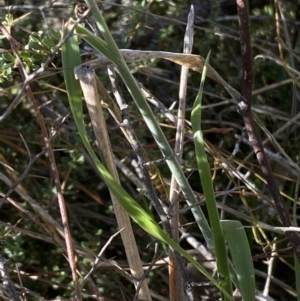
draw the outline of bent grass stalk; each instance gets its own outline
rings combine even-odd
[[[103,180],[116,198],[136,223],[152,236],[165,243],[177,251],[190,262],[204,275],[230,300],[234,300],[232,298],[216,280],[187,252],[176,243],[167,235],[163,231],[160,227],[146,211],[133,199],[131,197],[110,174],[98,158],[89,142],[85,127],[82,109],[82,101],[81,97],[82,93],[79,82],[75,78],[73,70],[80,64],[80,55],[77,37],[73,35],[62,47],[62,56],[64,75],[70,105],[77,128],[84,145],[96,166]],[[65,36],[68,32],[68,25],[67,23],[64,32]]]

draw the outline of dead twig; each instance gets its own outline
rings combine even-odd
[[[246,0],[237,0],[237,4],[239,20],[241,46],[242,62],[243,76],[241,96],[238,103],[238,111],[242,117],[251,143],[262,171],[265,177],[276,208],[277,213],[283,225],[286,227],[292,226],[290,216],[280,193],[274,177],[271,170],[260,138],[257,132],[251,109],[252,101],[251,99],[252,95],[252,63],[251,48],[249,24],[248,9]],[[295,232],[286,232],[286,236],[287,236],[299,260],[300,260],[300,236]]]
[[[23,85],[31,102],[34,110],[42,133],[45,145],[49,158],[51,168],[51,172],[53,176],[58,198],[58,202],[62,219],[63,228],[64,230],[66,247],[71,271],[75,289],[75,294],[78,301],[82,300],[81,299],[81,295],[80,288],[78,280],[78,276],[76,270],[75,258],[72,239],[69,226],[67,212],[66,208],[59,175],[57,168],[55,159],[50,140],[44,121],[37,104],[29,83]],[[17,67],[24,82],[28,79],[28,75],[20,58],[18,54],[18,50],[23,46],[16,40],[15,40],[1,23],[0,26],[1,31],[8,40],[16,60]]]

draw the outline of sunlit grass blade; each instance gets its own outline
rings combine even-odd
[[[223,230],[224,236],[229,248],[231,254],[234,267],[236,272],[238,283],[238,288],[241,294],[244,301],[255,301],[255,275],[252,258],[248,241],[243,225],[238,221],[221,221],[221,225]]]
[[[199,91],[194,104],[191,117],[192,127],[194,135],[194,139],[197,164],[200,176],[202,186],[206,201],[211,228],[215,244],[215,249],[216,261],[219,275],[223,280],[221,283],[225,290],[231,295],[232,291],[231,281],[225,243],[222,231],[220,224],[218,211],[216,205],[213,186],[210,169],[205,150],[203,135],[201,128],[202,98],[207,68],[209,62],[210,52],[209,52],[206,60],[201,79]]]
[[[300,264],[298,260],[296,255],[294,255],[295,267],[296,284],[297,297],[297,301],[300,301]]]
[[[179,185],[182,192],[190,206],[193,206],[192,212],[209,248],[214,248],[214,243],[212,237],[210,228],[204,214],[199,206],[195,206],[197,203],[195,196],[174,153],[160,127],[148,103],[145,99],[136,81],[132,75],[125,61],[116,45],[102,16],[95,2],[91,0],[86,0],[87,3],[95,19],[97,25],[105,40],[105,43],[82,26],[78,25],[76,29],[77,33],[98,51],[102,53],[117,66],[120,75],[137,106],[154,138],[164,157],[167,158],[166,162]]]
[[[88,152],[100,173],[103,180],[124,208],[136,223],[152,236],[168,245],[177,251],[189,261],[219,289],[223,293],[231,300],[232,300],[225,290],[219,284],[194,258],[164,233],[160,227],[153,219],[120,185],[110,174],[97,157],[87,138],[82,111],[82,106],[80,84],[75,78],[73,71],[80,59],[78,44],[76,36],[71,36],[63,47],[62,50],[62,57],[64,74],[68,96],[71,108],[76,125],[81,138]]]

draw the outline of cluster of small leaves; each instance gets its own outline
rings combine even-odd
[[[60,34],[51,29],[47,32],[39,31],[30,34],[28,43],[20,50],[17,53],[21,60],[24,66],[27,73],[30,73],[36,70],[50,54],[52,54],[54,48],[60,40]],[[13,54],[6,50],[0,57],[0,83],[7,81],[12,81],[14,76],[17,72],[13,70],[16,68],[16,59]],[[5,18],[5,22],[2,24],[9,27],[12,22],[12,15],[8,14]],[[4,39],[3,34],[0,39]]]
[[[39,31],[39,32],[31,34],[28,44],[25,47],[25,51],[21,51],[20,55],[23,60],[28,71],[33,70],[39,66],[52,52],[54,48],[58,43],[60,38],[60,34],[53,30],[49,30],[48,32]],[[39,65],[35,64],[39,61]]]
[[[15,63],[15,58],[10,53],[3,49],[0,49],[1,52],[5,52],[0,56],[0,83],[4,82],[5,81],[12,81],[13,77],[15,73],[13,70]],[[5,27],[6,26],[12,21],[12,15],[8,13],[5,17],[5,21],[2,23]],[[0,41],[5,39],[5,35],[0,35]]]
[[[15,74],[15,71],[13,71],[15,64],[15,60],[14,56],[9,53],[6,53],[0,56],[0,83],[4,82],[5,81],[12,81]]]

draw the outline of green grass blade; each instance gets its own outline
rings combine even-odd
[[[209,63],[210,51],[206,59],[202,75],[199,91],[194,104],[191,117],[192,127],[194,135],[194,139],[196,155],[196,159],[204,194],[206,199],[206,203],[213,236],[215,244],[215,250],[216,260],[219,276],[224,279],[221,283],[226,291],[232,296],[231,276],[230,275],[225,243],[219,219],[219,216],[215,200],[213,184],[211,178],[211,173],[205,150],[203,135],[201,128],[201,116],[202,98],[208,62]]]
[[[168,158],[166,161],[168,165],[187,201],[190,206],[194,205],[192,212],[209,248],[214,248],[214,243],[212,238],[211,231],[205,216],[200,207],[195,205],[198,203],[192,190],[182,170],[180,165],[160,127],[148,103],[145,99],[136,81],[132,75],[127,65],[115,43],[99,10],[95,2],[91,0],[86,0],[87,3],[95,19],[99,29],[104,36],[105,42],[83,27],[78,25],[75,31],[91,45],[97,50],[102,53],[117,66],[121,77],[134,100],[147,125],[158,145],[164,157]]]
[[[103,180],[121,204],[135,222],[147,232],[154,237],[170,246],[177,251],[189,261],[219,289],[226,294],[223,288],[219,284],[196,260],[169,237],[163,231],[160,227],[146,211],[133,199],[130,196],[110,174],[98,158],[92,148],[88,140],[83,118],[82,109],[81,91],[79,82],[75,78],[73,69],[80,64],[80,55],[77,38],[73,35],[62,47],[62,56],[64,75],[69,100],[74,119],[81,138],[88,152],[99,171]],[[68,33],[66,28],[64,34]]]
[[[236,273],[240,292],[244,301],[255,301],[255,275],[252,258],[248,241],[243,225],[238,221],[221,221],[221,225],[223,230],[224,236],[229,248],[232,258],[233,263]]]
[[[298,301],[300,301],[300,264],[296,255],[294,254],[295,269],[296,283],[297,300]]]

